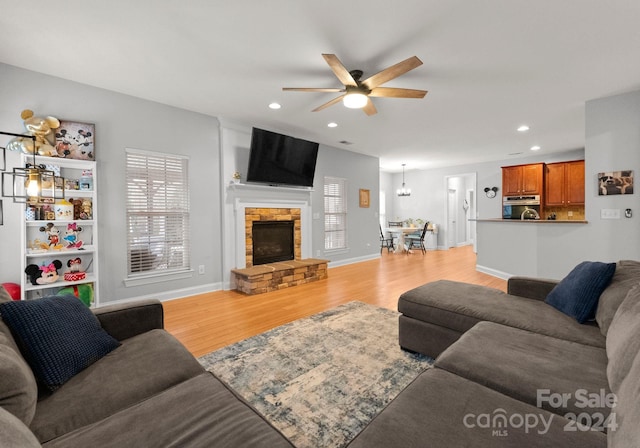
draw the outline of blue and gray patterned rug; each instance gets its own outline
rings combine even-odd
[[[228,384],[249,402],[298,447],[342,447],[355,437],[382,409],[420,373],[429,367],[433,361],[426,356],[410,354],[401,350],[398,344],[398,312],[358,302],[351,302],[336,308],[285,325],[203,356],[199,360],[204,366]]]

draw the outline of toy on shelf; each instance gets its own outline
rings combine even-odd
[[[49,248],[57,250],[61,249],[63,246],[60,242],[60,230],[56,227],[54,223],[50,222],[44,226],[39,228],[40,232],[45,232],[47,235],[49,243]]]
[[[26,266],[25,271],[33,285],[42,285],[56,282],[59,278],[58,270],[63,266],[60,260],[54,260],[47,265],[37,266],[39,265],[31,264]]]
[[[67,266],[70,270],[64,273],[64,281],[77,281],[82,280],[86,278],[86,273],[82,269],[82,264],[81,258],[77,257],[67,261]]]
[[[75,248],[78,249],[83,246],[83,241],[78,239],[78,233],[82,231],[82,227],[79,226],[74,222],[67,224],[66,234],[63,239],[67,242],[66,248],[69,249]]]
[[[93,297],[94,297],[92,284],[82,284],[78,285],[75,285],[63,288],[58,291],[57,294],[62,295],[73,295],[76,297],[88,307],[90,307],[93,302]]]
[[[58,155],[55,148],[55,137],[54,130],[60,127],[60,121],[53,117],[35,117],[33,111],[27,109],[22,111],[21,117],[24,121],[24,126],[27,131],[35,137],[35,143],[31,138],[19,137],[14,138],[7,144],[6,148],[13,151],[20,151],[26,154],[31,154],[35,153],[42,156],[48,156],[55,157]]]

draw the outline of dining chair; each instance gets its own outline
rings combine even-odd
[[[395,251],[395,247],[393,237],[388,237],[390,238],[385,237],[385,236],[380,225],[379,224],[380,234],[380,244],[381,242],[380,250],[381,254],[383,248],[387,248],[388,252]]]
[[[407,255],[412,248],[417,248],[421,250],[424,256],[426,252],[426,248],[424,242],[426,234],[428,230],[429,222],[426,222],[421,232],[407,235],[405,237],[405,242],[408,248]]]

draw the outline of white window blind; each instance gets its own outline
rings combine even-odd
[[[325,223],[324,227],[325,231],[325,250],[342,249],[347,248],[347,208],[346,185],[346,180],[341,178],[324,177],[324,209]]]
[[[186,271],[190,269],[190,213],[188,183],[188,158],[179,156],[136,150],[126,149],[127,209],[126,213],[128,234],[127,239],[128,278]]]

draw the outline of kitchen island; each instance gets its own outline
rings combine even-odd
[[[589,245],[589,223],[585,220],[519,220],[495,218],[476,220],[477,236],[477,253],[476,270],[504,279],[515,275],[561,279],[576,265],[582,261],[581,251],[574,247],[575,241],[581,241]]]

